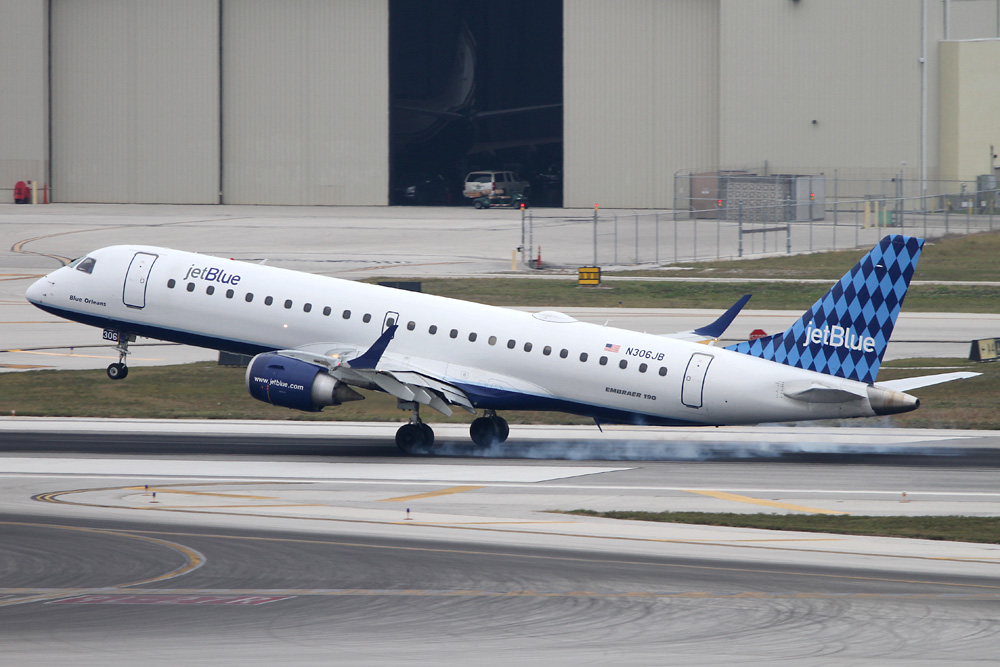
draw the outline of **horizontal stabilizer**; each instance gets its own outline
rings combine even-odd
[[[877,386],[899,391],[905,391],[955,380],[972,378],[981,375],[981,373],[971,372],[953,372],[915,377],[881,382],[877,382]]]

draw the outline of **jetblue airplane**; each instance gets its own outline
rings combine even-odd
[[[435,434],[419,417],[423,405],[449,416],[456,407],[481,416],[471,421],[470,438],[481,446],[505,441],[510,430],[498,410],[553,410],[588,416],[597,422],[671,426],[724,425],[884,415],[916,410],[920,401],[904,391],[978,374],[950,373],[876,383],[878,370],[924,242],[921,238],[886,236],[785,332],[723,348],[702,344],[718,338],[750,297],[746,295],[715,322],[695,330],[662,336],[585,323],[555,311],[530,313],[158,247],[114,246],[97,250],[39,279],[25,293],[30,303],[57,316],[103,329],[105,340],[116,342],[121,359],[106,369],[110,379],[126,378],[128,343],[140,336],[253,356],[244,379],[252,397],[272,404],[310,412],[364,398],[356,389],[389,393],[413,416],[396,433],[396,443],[405,453],[430,448]]]

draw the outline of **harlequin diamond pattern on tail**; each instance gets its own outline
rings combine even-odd
[[[727,349],[796,367],[869,383],[874,381],[924,243],[923,239],[891,234],[870,251],[791,327],[783,333],[729,346]]]

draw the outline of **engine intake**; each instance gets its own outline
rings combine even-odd
[[[265,353],[254,356],[247,368],[246,385],[251,397],[275,405],[304,411],[315,412],[326,406],[335,406],[348,401],[363,400],[364,396],[334,378],[323,368],[314,364],[273,353]]]

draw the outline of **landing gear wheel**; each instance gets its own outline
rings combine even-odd
[[[424,453],[432,446],[434,439],[433,431],[430,426],[419,422],[415,423],[411,422],[403,425],[398,430],[395,437],[397,447],[405,454]]]
[[[499,438],[500,432],[499,427],[496,421],[489,417],[481,417],[472,421],[470,428],[470,436],[474,443],[481,447],[487,447],[502,441]]]
[[[503,418],[495,414],[486,416],[493,421],[497,432],[497,442],[502,443],[506,441],[509,435],[509,425]]]
[[[120,380],[126,378],[128,374],[128,367],[123,363],[112,363],[107,367],[106,372],[108,377],[113,380]]]

